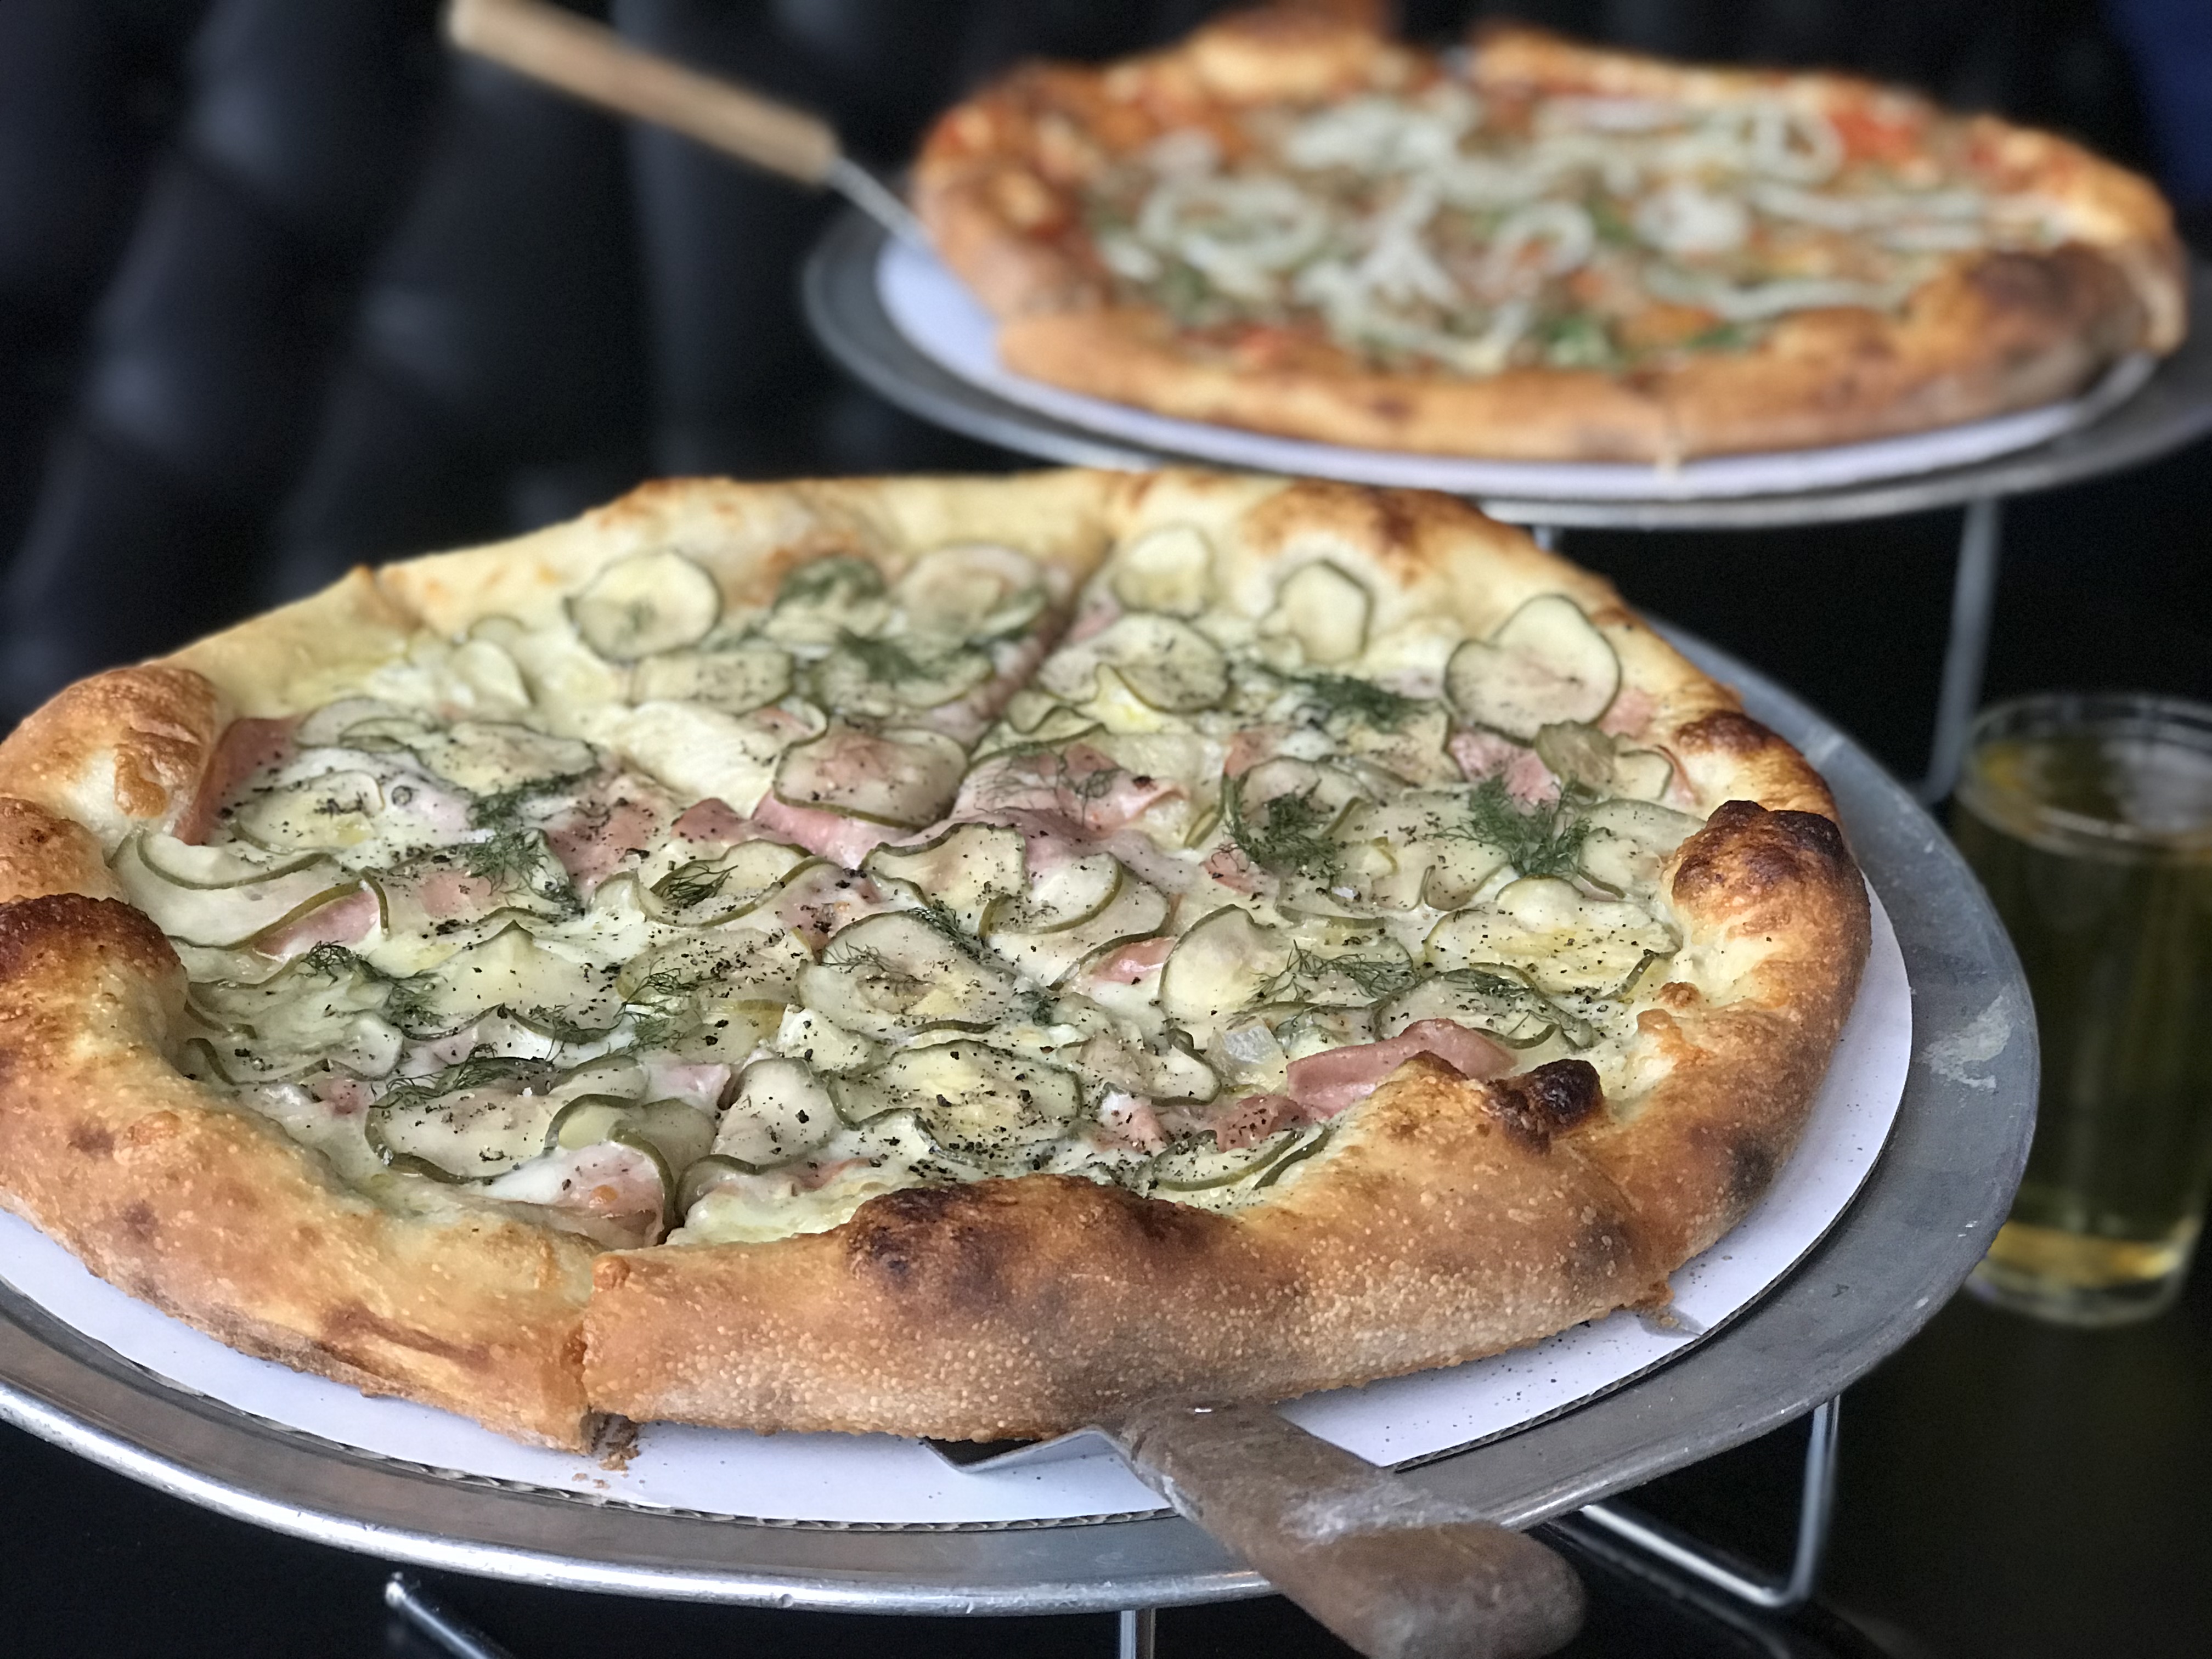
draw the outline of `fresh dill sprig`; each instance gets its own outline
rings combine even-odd
[[[839,629],[838,647],[855,659],[870,679],[888,684],[922,678],[933,672],[932,665],[914,654],[896,640],[859,635],[848,629]]]
[[[541,868],[543,846],[536,832],[509,829],[497,830],[484,842],[464,844],[459,849],[464,866],[470,876],[503,887],[526,881]]]
[[[549,1061],[495,1054],[477,1054],[425,1077],[406,1080],[387,1091],[377,1103],[388,1110],[420,1107],[442,1097],[509,1081],[527,1088],[551,1079],[556,1068]]]
[[[1262,805],[1263,822],[1255,824],[1246,816],[1241,777],[1224,779],[1222,793],[1223,823],[1233,842],[1255,866],[1279,874],[1299,873],[1323,882],[1332,880],[1340,871],[1341,850],[1326,832],[1333,820],[1315,800],[1315,789],[1274,797]]]
[[[1419,971],[1408,959],[1352,956],[1322,957],[1294,946],[1291,962],[1261,994],[1261,1000],[1285,1000],[1303,991],[1310,994],[1332,975],[1347,981],[1369,1001],[1378,1001],[1409,989],[1421,975]]]
[[[567,791],[582,781],[589,774],[577,773],[526,780],[510,787],[477,798],[471,805],[469,816],[471,827],[500,830],[520,830],[522,815],[531,802]]]
[[[1319,707],[1326,715],[1346,714],[1382,731],[1395,731],[1419,708],[1419,700],[1356,677],[1328,673],[1297,676],[1294,683],[1302,690],[1308,702]]]
[[[1577,872],[1582,849],[1592,826],[1579,815],[1577,793],[1571,789],[1553,801],[1522,807],[1512,797],[1501,776],[1484,778],[1468,799],[1467,828],[1461,834],[1496,848],[1522,875],[1571,878]]]
[[[778,605],[816,605],[836,596],[841,589],[848,590],[854,599],[869,598],[884,591],[881,572],[867,562],[847,555],[819,558],[794,567],[783,577],[775,602]]]

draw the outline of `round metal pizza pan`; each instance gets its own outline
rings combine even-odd
[[[1753,528],[1887,517],[2048,489],[2127,469],[2212,433],[2212,328],[2199,328],[2131,396],[2090,422],[2045,442],[1967,465],[1840,488],[1713,499],[1577,500],[1571,496],[1483,496],[1483,509],[1509,522],[1564,526],[1655,529]],[[884,307],[875,276],[886,232],[855,210],[834,221],[811,252],[801,276],[805,313],[817,339],[851,374],[884,398],[926,420],[1008,449],[1057,462],[1121,469],[1151,468],[1194,459],[1102,434],[1006,399],[954,374],[907,340]],[[2191,267],[2191,306],[2197,316],[2212,315],[2212,267],[2198,262]]]
[[[1774,682],[1700,641],[1675,636],[1703,668],[1741,690],[1751,711],[1801,747],[1831,781],[1856,852],[1894,921],[1913,991],[1913,1057],[1897,1125],[1873,1175],[1830,1233],[1775,1290],[1678,1359],[1563,1414],[1413,1470],[1411,1478],[1517,1525],[1530,1524],[1654,1478],[1777,1427],[1834,1395],[1906,1340],[1962,1282],[2010,1202],[2033,1127],[2038,1062],[2028,995],[2011,947],[1979,887],[1935,823],[1866,752]],[[934,1613],[1072,1613],[1265,1594],[1266,1584],[1199,1531],[1176,1517],[982,1528],[858,1528],[751,1522],[593,1500],[374,1457],[252,1417],[154,1377],[0,1285],[0,1418],[165,1492],[279,1531],[397,1560],[554,1586],[753,1605]]]

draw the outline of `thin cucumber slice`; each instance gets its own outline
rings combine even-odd
[[[1128,610],[1151,611],[1188,620],[1202,613],[1212,599],[1214,552],[1206,534],[1193,525],[1171,525],[1152,530],[1128,543],[1115,553],[1109,566],[1109,583],[1115,598]]]
[[[1073,1073],[1041,1061],[975,1042],[956,1041],[902,1049],[872,1075],[872,1082],[914,1113],[932,1139],[956,1157],[992,1171],[1012,1172],[1037,1167],[1081,1113],[1080,1088]]]
[[[893,731],[878,735],[839,726],[817,738],[787,750],[778,767],[774,788],[778,799],[790,805],[836,813],[892,827],[918,829],[939,820],[951,805],[967,762],[960,744],[945,734],[927,731]]]
[[[569,616],[583,641],[603,657],[622,663],[694,645],[707,635],[720,616],[722,599],[715,578],[694,561],[672,550],[630,555],[609,564],[569,601]]]
[[[1671,957],[1679,943],[1666,926],[1634,904],[1586,897],[1568,883],[1554,878],[1522,878],[1504,887],[1490,906],[1453,913],[1438,921],[1425,941],[1425,953],[1431,965],[1444,971],[1506,962],[1522,969],[1547,994],[1603,992],[1620,984],[1649,952]]]
[[[993,908],[986,924],[986,938],[994,940],[1000,935],[1038,934],[1060,932],[1094,920],[1118,896],[1127,877],[1126,868],[1111,854],[1096,853],[1067,861],[1026,883],[1026,891],[1020,896]]]
[[[1025,845],[1018,831],[1002,826],[969,823],[957,825],[924,844],[908,848],[878,847],[864,859],[861,870],[871,877],[902,884],[956,919],[970,933],[981,930],[985,914],[996,901],[1023,892],[1026,884]]]
[[[1227,660],[1219,647],[1186,622],[1155,612],[1131,612],[1122,616],[1094,637],[1062,651],[1040,672],[1040,683],[1045,690],[1079,704],[1098,695],[1099,667],[1111,668],[1130,693],[1150,708],[1166,714],[1190,713],[1215,706],[1226,695],[1229,685]]]
[[[1030,933],[988,924],[987,941],[994,951],[1029,976],[1048,986],[1057,986],[1071,977],[1084,963],[1125,943],[1157,935],[1165,925],[1173,905],[1165,894],[1124,872],[1111,902],[1088,919],[1070,926]]]
[[[721,649],[671,652],[644,657],[632,666],[629,696],[633,703],[659,700],[697,702],[726,714],[743,714],[783,699],[794,684],[790,653],[774,645],[752,641]]]
[[[962,697],[992,678],[995,671],[988,653],[977,648],[927,644],[902,636],[868,637],[852,635],[814,665],[808,676],[809,694],[820,704],[854,719],[881,720],[941,706]]]
[[[1050,602],[1037,562],[1016,549],[993,543],[961,543],[938,548],[921,555],[892,587],[890,595],[908,632],[950,640],[994,641],[1027,629]]]
[[[791,1162],[820,1148],[842,1126],[830,1092],[807,1066],[796,1060],[772,1056],[751,1063],[740,1077],[737,1095],[724,1113],[714,1141],[714,1152],[757,1170]]]
[[[275,865],[246,859],[226,848],[188,843],[158,831],[146,831],[138,836],[137,854],[149,872],[179,887],[212,891],[240,887],[306,870],[319,861],[313,854],[299,854]]]
[[[864,558],[840,555],[814,560],[794,567],[783,577],[774,607],[761,630],[769,638],[782,643],[816,646],[834,644],[842,635],[873,635],[888,620],[891,609],[880,570]]]
[[[799,998],[836,1024],[870,1037],[889,1038],[940,1025],[981,1030],[999,1021],[1014,1005],[1017,988],[1011,975],[981,961],[916,911],[893,911],[864,918],[846,927],[829,940],[821,963],[799,975]]]
[[[1287,635],[1297,641],[1307,662],[1328,666],[1355,660],[1364,651],[1372,611],[1372,598],[1366,586],[1328,562],[1315,562],[1293,571],[1279,586],[1274,607],[1260,623],[1262,635]]]
[[[1544,726],[1563,721],[1594,723],[1604,714],[1620,689],[1620,660],[1609,642],[1574,602],[1563,595],[1547,594],[1531,599],[1516,610],[1488,641],[1466,641],[1454,653],[1444,674],[1447,696],[1463,719],[1521,741],[1532,741]]]
[[[1680,844],[1702,826],[1699,819],[1646,800],[1613,799],[1589,809],[1582,817],[1589,828],[1583,842],[1580,857],[1582,871],[1591,880],[1624,895],[1647,896],[1655,892],[1665,865]]]
[[[1164,1015],[1178,1024],[1214,1025],[1256,1001],[1267,987],[1279,980],[1291,964],[1294,947],[1282,931],[1257,922],[1248,912],[1232,906],[1216,910],[1196,923],[1177,942],[1162,969],[1158,1000]]]

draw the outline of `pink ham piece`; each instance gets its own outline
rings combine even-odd
[[[291,720],[245,718],[233,721],[223,732],[198,788],[173,830],[177,839],[192,844],[202,844],[213,829],[222,805],[251,775],[265,767],[280,765],[293,754],[292,732],[295,722]]]
[[[1559,782],[1533,749],[1493,733],[1466,729],[1453,732],[1447,749],[1468,781],[1478,782],[1493,775],[1501,776],[1510,794],[1525,804],[1542,804],[1559,798]]]
[[[1158,972],[1172,950],[1176,940],[1169,935],[1123,945],[1091,969],[1087,976],[1101,982],[1134,985]]]
[[[257,954],[287,962],[323,943],[352,946],[376,929],[384,911],[376,892],[365,884],[348,893],[334,898],[290,921],[275,925],[253,939],[252,947]]]
[[[1041,829],[1055,822],[1077,838],[1103,838],[1127,827],[1158,803],[1182,794],[1182,786],[1175,780],[1127,772],[1097,747],[1078,742],[1061,752],[1010,756],[976,769],[963,787],[952,816],[964,821],[1024,823],[1014,815],[1024,815]]]
[[[771,793],[763,798],[750,822],[776,840],[787,842],[850,868],[856,868],[874,847],[906,838],[915,832],[842,814],[793,805]]]
[[[1601,730],[1612,736],[1635,738],[1643,736],[1657,710],[1657,701],[1648,692],[1638,687],[1622,687],[1597,723]]]
[[[1213,1119],[1210,1126],[1220,1150],[1237,1150],[1255,1146],[1282,1129],[1313,1121],[1300,1103],[1287,1094],[1264,1094],[1243,1097],[1224,1115]]]
[[[333,1072],[323,1072],[308,1079],[307,1085],[310,1094],[330,1109],[333,1115],[340,1118],[363,1115],[374,1102],[374,1091],[370,1084],[363,1079]]]
[[[1275,755],[1291,728],[1279,725],[1263,725],[1240,729],[1228,744],[1222,766],[1224,776],[1237,776]]]
[[[479,916],[497,907],[498,890],[490,880],[471,875],[460,869],[441,868],[434,870],[413,888],[412,896],[428,917],[438,921]]]
[[[1146,1098],[1116,1091],[1107,1094],[1097,1110],[1101,1142],[1115,1148],[1155,1152],[1169,1146],[1171,1137],[1161,1121],[1153,1103]]]
[[[649,1242],[656,1242],[661,1234],[664,1198],[659,1170],[646,1153],[612,1141],[583,1147],[562,1155],[566,1160],[552,1207],[577,1211],[641,1233]]]
[[[1328,1049],[1291,1062],[1286,1078],[1291,1096],[1301,1110],[1315,1120],[1333,1116],[1371,1094],[1391,1073],[1416,1055],[1425,1054],[1439,1060],[1463,1077],[1480,1079],[1504,1074],[1514,1064],[1511,1052],[1483,1033],[1446,1019],[1430,1019],[1413,1023],[1399,1036],[1386,1041]]]
[[[580,895],[586,898],[633,854],[641,858],[651,848],[662,817],[641,790],[629,790],[628,779],[618,781],[611,801],[580,801],[545,827],[547,846],[570,878]]]
[[[694,804],[676,818],[672,827],[674,834],[684,839],[703,843],[732,843],[748,838],[750,823],[718,798],[711,798]]]

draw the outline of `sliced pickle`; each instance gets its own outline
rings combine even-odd
[[[787,750],[778,768],[774,788],[778,799],[791,805],[832,812],[900,828],[918,829],[939,820],[952,804],[967,761],[960,744],[940,732],[899,730],[878,735],[835,726],[822,737]]]
[[[716,1127],[707,1115],[684,1101],[668,1097],[643,1102],[613,1095],[584,1095],[560,1107],[549,1123],[543,1151],[574,1151],[613,1139],[632,1145],[637,1137],[651,1143],[670,1170],[680,1171],[705,1155],[716,1143]]]
[[[888,1038],[939,1025],[980,1030],[995,1023],[1013,1006],[1018,989],[1011,975],[979,960],[918,912],[893,911],[864,918],[846,927],[828,941],[821,963],[799,975],[800,1000],[840,1025],[869,1036]]]
[[[1449,699],[1465,720],[1524,742],[1533,740],[1542,726],[1561,721],[1595,723],[1611,704],[1620,684],[1620,665],[1612,646],[1575,603],[1563,595],[1547,594],[1531,599],[1516,610],[1487,641],[1468,640],[1456,649],[1446,668],[1445,684]]]
[[[1027,882],[1025,893],[993,908],[986,923],[987,937],[995,939],[998,935],[1056,933],[1094,920],[1118,896],[1127,877],[1125,867],[1109,853],[1095,853],[1066,861]]]
[[[453,1030],[494,1008],[507,1008],[568,1030],[599,1032],[611,1027],[619,1013],[621,999],[603,973],[543,945],[520,924],[509,923],[489,939],[459,951],[433,969],[408,981],[405,1006],[392,1006],[388,1015],[411,1036],[434,1036]]]
[[[941,706],[962,697],[992,678],[995,670],[988,653],[963,646],[926,646],[906,636],[864,637],[854,635],[816,663],[808,674],[809,694],[819,703],[850,717],[878,720]]]
[[[740,717],[695,702],[658,701],[639,704],[595,728],[595,735],[682,795],[694,800],[720,799],[739,816],[750,816],[769,790],[778,761],[795,735],[785,716],[813,717],[815,735],[827,729],[827,720],[805,702],[791,700],[777,707],[773,720],[760,714]]]
[[[1256,922],[1248,912],[1232,906],[1218,909],[1195,924],[1178,940],[1162,970],[1159,992],[1160,1008],[1169,1019],[1183,1024],[1215,1024],[1252,1003],[1292,965],[1293,946],[1282,931]]]
[[[1450,726],[1449,712],[1438,702],[1421,702],[1389,726],[1378,726],[1347,715],[1333,716],[1328,725],[1352,756],[1376,767],[1399,784],[1422,787],[1457,781],[1462,774],[1446,748]]]
[[[880,1062],[884,1050],[878,1042],[841,1027],[815,1010],[795,1006],[783,1010],[773,1040],[775,1047],[787,1055],[804,1062],[814,1073],[832,1075],[866,1071]]]
[[[556,1075],[547,1091],[559,1098],[571,1098],[586,1095],[612,1095],[633,1099],[641,1094],[647,1085],[647,1072],[643,1063],[629,1052],[617,1052],[591,1058]]]
[[[721,612],[721,594],[714,577],[694,561],[671,550],[629,555],[609,564],[569,601],[569,616],[584,641],[602,656],[616,661],[629,661],[696,644],[710,632]]]
[[[738,1159],[713,1152],[695,1161],[680,1176],[678,1190],[677,1206],[679,1212],[686,1216],[707,1195],[729,1178],[755,1175],[759,1171]]]
[[[1372,608],[1372,598],[1366,586],[1329,562],[1316,561],[1291,573],[1279,586],[1274,607],[1260,623],[1262,635],[1287,635],[1298,641],[1306,662],[1326,665],[1344,663],[1358,658],[1364,649]]]
[[[783,643],[818,646],[833,644],[844,634],[871,635],[881,628],[890,614],[881,572],[867,560],[850,556],[831,556],[794,566],[783,578],[774,607],[761,629],[768,637]]]
[[[428,769],[465,791],[478,795],[496,793],[532,781],[577,775],[592,770],[598,759],[589,744],[506,722],[460,721],[444,730],[428,732],[407,744]]]
[[[1166,894],[1123,872],[1111,902],[1089,917],[1073,925],[1030,932],[999,926],[996,913],[987,923],[987,941],[993,950],[1030,976],[1048,986],[1057,985],[1073,975],[1085,961],[1132,940],[1155,936],[1164,926],[1173,907]]]
[[[1663,797],[1672,784],[1675,765],[1667,755],[1656,750],[1630,749],[1618,752],[1613,767],[1613,787],[1623,795],[1638,800],[1656,801]]]
[[[382,783],[368,771],[346,769],[251,794],[233,810],[228,821],[234,832],[253,845],[280,854],[325,849],[344,849],[362,845],[377,835],[377,817],[386,809]]]
[[[1699,819],[1646,800],[1616,799],[1599,804],[1583,813],[1582,822],[1589,826],[1580,851],[1581,869],[1589,879],[1621,894],[1641,896],[1655,893],[1665,865],[1680,845],[1702,826]]]
[[[304,714],[292,731],[295,748],[302,750],[342,744],[346,732],[368,720],[414,718],[398,705],[376,698],[364,696],[339,699]]]
[[[793,685],[793,664],[788,653],[775,646],[750,641],[721,648],[666,653],[644,657],[630,670],[629,695],[631,702],[667,701],[694,702],[729,714],[746,714],[785,697]]]
[[[1386,1041],[1401,1034],[1408,1026],[1425,1020],[1441,1019],[1481,1030],[1512,1048],[1534,1048],[1557,1033],[1578,1048],[1595,1040],[1595,1031],[1584,1022],[1565,1014],[1522,981],[1501,970],[1471,968],[1427,977],[1403,994],[1377,1005],[1373,1019],[1376,1038]]]
[[[1438,921],[1426,940],[1425,955],[1432,966],[1446,971],[1504,962],[1522,969],[1547,994],[1601,992],[1620,985],[1642,964],[1647,951],[1670,957],[1679,943],[1666,926],[1634,904],[1588,898],[1558,878],[1523,878],[1503,888],[1491,906],[1452,913]]]
[[[1504,863],[1504,852],[1469,836],[1468,794],[1466,790],[1408,790],[1384,801],[1354,805],[1338,823],[1333,835],[1340,850],[1340,882],[1362,901],[1382,908],[1403,910],[1435,900],[1428,896],[1431,872],[1440,872],[1437,891],[1472,893]]]
[[[1128,1094],[1152,1099],[1204,1103],[1215,1098],[1220,1091],[1220,1079],[1213,1068],[1194,1053],[1180,1034],[1170,1033],[1152,1045],[1141,1046],[1127,1042],[1111,1031],[1097,1031],[1086,1041],[1079,1057],[1085,1075]]]
[[[908,632],[944,638],[988,641],[1020,633],[1036,619],[1049,602],[1038,565],[1028,556],[1011,547],[990,543],[963,543],[940,547],[922,554],[893,586],[890,595]]]
[[[370,1146],[387,1164],[448,1181],[490,1181],[541,1155],[556,1107],[550,1097],[527,1091],[528,1074],[509,1067],[503,1075],[481,1060],[471,1060],[416,1084],[392,1088],[370,1109],[364,1127]]]
[[[1654,750],[1624,748],[1616,738],[1595,726],[1577,722],[1554,722],[1540,729],[1534,742],[1537,753],[1555,776],[1598,793],[1640,799],[1655,799],[1667,791],[1674,769],[1669,757]]]
[[[982,926],[985,913],[997,899],[1023,892],[1026,883],[1024,842],[1018,831],[1001,826],[965,823],[917,847],[878,847],[863,860],[862,871],[870,877],[903,884],[952,915],[967,932],[976,933]]]
[[[118,849],[112,868],[125,896],[168,936],[204,948],[227,949],[240,946],[321,906],[358,891],[362,884],[341,867],[320,859],[290,864],[258,879],[216,887],[183,886],[157,873],[144,861],[142,840],[135,836]]]
[[[813,957],[803,942],[789,932],[735,929],[678,939],[625,963],[613,982],[613,991],[631,1002],[647,1002],[680,997],[705,987],[720,997],[754,1000],[781,1000],[795,994],[804,972],[813,966]]]
[[[1113,557],[1109,582],[1116,599],[1129,610],[1151,611],[1187,619],[1203,612],[1212,598],[1213,550],[1205,532],[1192,525],[1180,524],[1157,528],[1125,544]]]
[[[149,872],[179,887],[218,891],[306,870],[317,861],[313,854],[298,854],[277,863],[256,862],[222,848],[186,843],[159,831],[145,831],[137,837],[137,852]]]
[[[912,1110],[933,1142],[957,1158],[990,1170],[1008,1171],[1036,1167],[1080,1115],[1082,1096],[1075,1076],[1064,1069],[981,1043],[959,1040],[901,1049],[869,1079],[901,1105]]]
[[[647,910],[655,919],[696,926],[713,925],[747,911],[813,857],[799,848],[773,842],[751,841],[737,842],[715,856],[680,864],[646,889],[653,896]]]
[[[1061,651],[1039,674],[1043,689],[1079,703],[1098,695],[1099,666],[1111,667],[1129,692],[1151,708],[1170,714],[1193,712],[1216,705],[1226,695],[1229,685],[1227,660],[1218,646],[1187,623],[1154,612],[1129,612],[1091,639]]]
[[[1263,1176],[1304,1140],[1315,1137],[1316,1130],[1291,1128],[1279,1131],[1255,1146],[1225,1150],[1219,1147],[1211,1134],[1194,1135],[1176,1142],[1158,1156],[1151,1165],[1149,1186],[1152,1193],[1164,1196],[1214,1191]]]
[[[712,1146],[716,1155],[734,1159],[751,1172],[793,1161],[819,1148],[838,1131],[842,1124],[829,1091],[807,1066],[796,1060],[772,1057],[753,1061],[740,1077],[736,1096],[724,1112]]]

